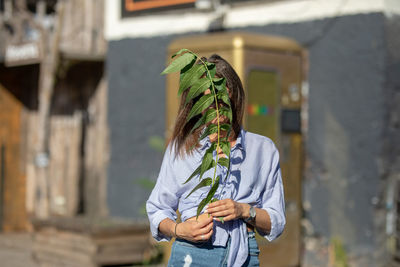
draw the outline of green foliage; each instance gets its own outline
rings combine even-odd
[[[217,117],[217,114],[215,109],[208,109],[205,114],[199,119],[193,127],[191,131],[192,132],[199,127],[210,122]]]
[[[212,199],[215,194],[217,189],[218,189],[220,177],[218,176],[215,181],[207,195],[200,203],[197,210],[197,217],[198,217],[203,209],[207,204],[211,202]]]
[[[164,152],[165,148],[165,142],[164,138],[163,138],[159,136],[153,135],[149,137],[148,141],[148,145],[154,150],[160,152]]]
[[[195,65],[189,69],[181,74],[180,79],[180,86],[179,90],[178,95],[181,95],[185,89],[186,89],[193,86],[194,84],[199,82],[202,81],[208,82],[208,79],[200,79],[200,78],[204,73],[204,68],[200,65]],[[199,85],[196,85],[195,88],[199,88]]]
[[[203,95],[194,105],[188,115],[187,120],[188,121],[195,116],[199,114],[204,110],[208,108],[214,101],[214,96],[210,94],[206,94],[208,95]]]
[[[179,71],[185,67],[190,64],[193,64],[195,60],[195,56],[189,53],[186,53],[184,54],[172,62],[161,74],[165,74],[172,73],[178,71]]]
[[[198,185],[186,196],[186,198],[190,196],[190,195],[198,189],[203,187],[212,185],[212,178],[208,177],[209,178],[202,179]]]
[[[179,96],[188,90],[184,104],[188,104],[191,100],[195,101],[187,117],[187,121],[196,118],[197,120],[190,132],[192,132],[200,127],[204,127],[204,131],[200,137],[201,140],[211,135],[216,134],[216,138],[212,140],[210,138],[211,145],[204,153],[201,163],[184,183],[185,185],[195,177],[199,176],[199,182],[186,197],[190,196],[194,192],[199,189],[205,187],[210,187],[206,197],[202,199],[197,209],[197,218],[206,205],[218,199],[214,197],[220,182],[220,177],[217,173],[217,165],[223,166],[228,169],[225,179],[228,177],[230,164],[230,145],[228,138],[232,128],[232,112],[225,78],[216,77],[216,68],[215,64],[205,61],[188,49],[182,49],[172,56],[173,60],[161,74],[166,74],[180,71],[180,84],[178,94]],[[214,173],[213,177],[203,178],[203,174],[214,167]],[[222,122],[222,116],[229,120]],[[221,133],[226,133],[225,137],[222,137]],[[220,156],[220,150],[224,155]],[[209,89],[210,93],[205,92]]]
[[[163,137],[155,135],[153,135],[148,138],[147,142],[150,148],[151,148],[155,151],[160,152],[164,152],[165,150],[165,141]],[[141,187],[147,191],[151,191],[154,187],[156,183],[156,182],[151,179],[148,177],[143,177],[139,178],[136,178],[134,182],[141,186]],[[144,215],[147,215],[145,203],[143,203],[140,208],[140,213]]]
[[[151,190],[150,191],[154,188],[155,184],[155,182],[146,177],[142,178],[139,178],[134,181],[142,186],[141,187],[147,190]]]
[[[345,249],[343,245],[343,243],[341,239],[337,237],[333,237],[331,241],[331,245],[333,249],[334,257],[334,267],[346,267],[350,266],[348,264],[347,254]]]

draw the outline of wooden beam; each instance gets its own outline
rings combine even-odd
[[[36,149],[37,153],[36,175],[38,188],[37,187],[36,208],[36,216],[40,218],[47,218],[49,215],[49,189],[48,164],[46,164],[46,156],[48,162],[49,152],[50,120],[50,106],[55,82],[58,63],[60,34],[62,26],[64,7],[64,2],[60,1],[57,6],[56,13],[57,19],[55,23],[53,32],[42,31],[43,55],[42,63],[40,64],[39,83],[39,102],[37,136],[38,136],[38,140]]]

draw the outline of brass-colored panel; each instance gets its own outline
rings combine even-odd
[[[169,47],[169,52],[171,55],[171,51],[177,51],[182,48],[186,48],[197,51],[202,53],[206,51],[214,51],[229,50],[237,48],[245,50],[276,51],[276,53],[295,54],[300,54],[302,50],[301,46],[296,42],[290,39],[284,37],[268,35],[262,35],[245,32],[228,32],[224,33],[215,33],[179,38],[172,42]]]
[[[259,239],[259,244],[261,252],[260,257],[261,266],[294,266],[300,264],[301,240],[301,231],[300,227],[301,217],[301,192],[302,158],[301,160],[302,151],[301,134],[281,133],[277,137],[267,136],[273,139],[280,152],[280,161],[284,186],[286,206],[286,216],[287,222],[284,233],[276,240],[270,243],[263,239]],[[280,102],[281,108],[297,109],[301,109],[301,97],[296,98],[291,95],[290,88],[296,85],[299,90],[302,81],[301,60],[300,55],[286,54],[282,54],[269,51],[260,51],[248,50],[245,54],[246,79],[250,77],[249,75],[254,68],[263,68],[277,73],[279,80]],[[251,131],[249,123],[247,122],[246,127]],[[247,80],[244,83],[249,84]],[[280,127],[277,123],[276,127]]]
[[[256,51],[252,50],[250,51],[246,51],[245,56],[245,63],[246,72],[250,71],[253,67],[259,67],[268,68],[274,70],[279,73],[280,77],[281,95],[281,100],[282,108],[301,108],[301,95],[296,99],[290,94],[289,89],[292,85],[296,85],[300,91],[302,79],[302,72],[301,67],[302,59],[300,55],[284,54],[280,54],[269,51]],[[301,93],[299,90],[299,94]]]
[[[258,69],[255,69],[250,71],[247,77],[247,107],[246,111],[247,117],[247,126],[249,131],[271,138],[275,142],[277,142],[279,133],[278,130],[280,125],[279,118],[280,106],[279,99],[280,101],[278,78],[275,72]]]

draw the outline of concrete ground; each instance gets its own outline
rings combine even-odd
[[[3,232],[0,236],[0,266],[9,267],[39,267],[33,260],[31,256],[32,240],[31,234],[27,233],[9,233],[5,234]]]

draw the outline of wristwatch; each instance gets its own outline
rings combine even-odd
[[[256,213],[255,207],[253,206],[251,206],[249,212],[250,217],[249,215],[249,217],[244,219],[245,222],[248,222],[255,221]]]

